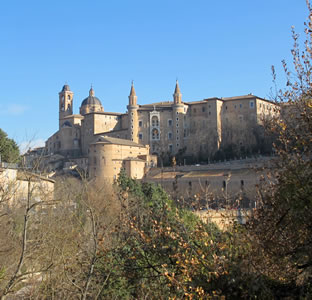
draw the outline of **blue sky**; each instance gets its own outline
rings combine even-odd
[[[275,65],[280,79],[279,83],[283,88],[284,76],[281,66],[281,59],[291,61],[290,52],[292,45],[290,28],[293,24],[297,32],[303,33],[303,24],[307,17],[306,0],[202,0],[198,1],[168,0],[137,0],[85,1],[57,0],[35,1],[12,0],[0,2],[0,127],[20,144],[30,140],[41,143],[58,129],[58,93],[66,81],[74,93],[74,112],[78,112],[81,101],[87,96],[92,82],[97,97],[101,99],[105,111],[125,112],[132,79],[134,81],[139,104],[155,101],[171,100],[176,78],[178,78],[184,101],[194,101],[216,96],[221,97],[242,95],[252,93],[261,97],[268,97],[272,86],[271,65]]]

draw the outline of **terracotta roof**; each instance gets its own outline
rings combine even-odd
[[[85,117],[79,114],[73,114],[68,116],[67,116],[62,119],[66,119],[77,118],[83,119]]]
[[[278,105],[278,104],[270,100],[262,98],[252,94],[250,94],[248,95],[237,96],[231,97],[226,97],[222,98],[222,100],[227,101],[236,100],[257,99],[268,102],[269,103],[273,104]]]
[[[204,104],[211,101],[221,100],[222,101],[220,98],[208,98],[206,99],[205,99],[198,101],[187,102],[186,104],[189,105]]]
[[[250,99],[258,98],[257,96],[250,94],[246,95],[239,96],[229,97],[224,97],[220,99],[227,101],[225,100],[231,100]]]
[[[93,144],[101,143],[108,144],[113,144],[122,145],[138,147],[145,147],[144,145],[137,143],[134,142],[129,140],[124,139],[116,138],[105,136],[98,136]]]
[[[107,131],[95,134],[95,136],[105,135],[105,137],[107,133],[116,133],[126,131],[128,131],[128,128],[124,129],[120,129]]]

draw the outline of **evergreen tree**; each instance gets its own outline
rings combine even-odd
[[[17,162],[20,156],[19,149],[16,143],[13,139],[8,138],[7,134],[1,128],[0,130],[0,150],[1,160],[4,162],[8,162],[10,163]]]

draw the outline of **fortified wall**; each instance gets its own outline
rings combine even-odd
[[[258,158],[236,160],[205,165],[179,166],[154,170],[149,172],[144,180],[148,182],[154,182],[159,184],[170,194],[172,198],[181,203],[181,205],[186,204],[197,210],[205,208],[205,209],[225,207],[238,208],[254,208],[257,206],[256,201],[256,194],[260,183],[267,178],[267,173],[269,172],[273,162],[272,157],[262,157]]]

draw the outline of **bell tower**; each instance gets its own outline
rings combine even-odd
[[[67,84],[65,84],[62,89],[60,93],[59,91],[59,126],[61,127],[62,124],[65,117],[73,114],[73,92],[72,92]]]

